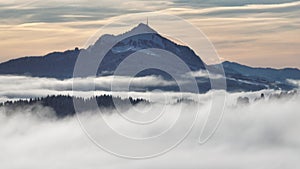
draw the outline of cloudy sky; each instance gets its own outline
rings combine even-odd
[[[159,11],[169,14],[178,16],[186,20],[202,30],[213,43],[222,59],[226,60],[235,61],[253,66],[284,67],[296,67],[300,68],[300,16],[300,1],[288,0],[228,0],[224,1],[220,0],[156,0],[152,1],[144,0],[125,1],[121,0],[53,0],[49,1],[35,0],[16,0],[8,1],[0,0],[0,40],[0,62],[23,56],[30,56],[43,55],[52,51],[63,51],[67,49],[72,49],[77,46],[83,47],[86,41],[103,26],[120,16],[136,13]],[[118,26],[119,32],[125,32],[124,28]],[[194,37],[191,33],[186,32],[186,36]]]

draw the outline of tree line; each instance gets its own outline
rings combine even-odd
[[[68,116],[72,116],[76,114],[76,112],[79,113],[86,111],[92,110],[98,108],[102,110],[115,109],[116,105],[125,109],[140,103],[149,104],[150,102],[144,99],[139,98],[135,99],[131,97],[125,99],[117,96],[105,95],[97,96],[89,98],[76,97],[74,96],[56,95],[39,98],[33,98],[25,100],[9,101],[3,102],[5,103],[0,103],[0,107],[12,109],[23,108],[21,107],[28,106],[39,105],[52,108],[55,112],[57,117],[62,118]],[[75,111],[74,102],[76,105],[76,109]]]

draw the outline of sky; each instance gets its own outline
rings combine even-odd
[[[119,17],[126,15],[148,12],[162,12],[168,14],[177,16],[192,24],[203,32],[214,45],[221,59],[238,62],[244,64],[257,67],[273,67],[277,68],[290,67],[295,67],[300,68],[300,16],[300,1],[286,0],[209,0],[155,0],[151,1],[145,0],[136,0],[130,1],[116,0],[112,1],[104,0],[53,0],[49,1],[37,0],[16,0],[8,1],[0,0],[0,63],[15,58],[26,56],[40,56],[55,51],[62,51],[79,47],[84,47],[89,38],[95,34],[99,29]],[[120,33],[129,31],[120,25],[116,25],[115,29]],[[193,37],[193,32],[184,32],[189,39]]]

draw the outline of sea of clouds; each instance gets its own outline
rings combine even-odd
[[[149,105],[139,105],[124,112],[129,117],[136,109],[145,110],[146,114],[141,114],[148,118],[147,114],[156,115],[158,111],[163,114],[158,122],[140,127],[123,122],[118,112],[102,115],[113,129],[134,137],[150,137],[172,127],[174,123],[184,126],[192,121],[187,121],[193,112],[197,111],[199,113],[194,126],[189,134],[180,145],[163,155],[154,158],[139,160],[126,159],[115,156],[104,151],[93,143],[91,139],[87,136],[79,122],[80,118],[89,123],[89,127],[104,135],[106,140],[113,142],[110,131],[101,131],[98,124],[99,114],[91,114],[87,112],[80,115],[63,119],[52,118],[48,115],[54,114],[53,110],[38,105],[34,108],[21,108],[12,116],[5,116],[5,108],[0,108],[0,168],[11,169],[19,168],[28,169],[42,168],[51,169],[71,168],[76,169],[86,168],[91,169],[97,168],[114,169],[163,169],[167,168],[174,169],[190,169],[201,168],[222,169],[226,168],[239,169],[267,168],[272,169],[293,169],[299,167],[300,145],[300,138],[299,133],[300,125],[299,121],[300,117],[299,108],[300,94],[271,100],[267,99],[254,102],[255,98],[259,97],[261,93],[265,93],[267,98],[270,93],[278,92],[270,90],[256,92],[234,93],[225,93],[226,97],[225,106],[222,120],[213,136],[203,144],[198,144],[200,134],[211,105],[210,96],[219,91],[214,91],[204,94],[199,94],[164,92],[157,91],[144,93],[138,92],[119,92],[113,94],[124,96],[131,95],[151,99],[157,103]],[[72,94],[72,81],[41,78],[30,78],[18,76],[6,76],[0,83],[1,88],[0,95],[2,101],[13,99],[45,96],[49,94]],[[241,96],[246,96],[250,98],[251,103],[247,105],[236,105],[236,99]],[[180,129],[171,133],[161,144],[167,143],[179,137]],[[197,102],[188,102],[176,103],[177,99],[183,97]],[[97,94],[108,93],[105,91],[97,91]],[[184,120],[177,120],[180,114]],[[137,147],[137,151],[143,151]]]
[[[165,80],[159,76],[133,77],[119,76],[106,76],[94,78],[93,77],[69,79],[61,80],[53,78],[44,78],[21,76],[14,76],[9,75],[5,76],[0,76],[0,103],[7,100],[24,99],[39,97],[44,97],[48,95],[73,95],[85,97],[89,97],[93,95],[100,95],[106,93],[113,94],[113,92],[109,92],[113,86],[118,86],[119,89],[125,89],[121,90],[115,89],[117,95],[123,92],[128,93],[128,82],[130,82],[130,87],[136,89],[144,89],[148,87],[164,87],[177,85],[175,81],[171,81]],[[112,83],[114,84],[112,87]]]

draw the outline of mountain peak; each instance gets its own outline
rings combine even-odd
[[[97,41],[96,40],[95,46],[98,46],[102,44],[107,44],[119,41],[119,40],[127,38],[133,36],[141,34],[146,34],[150,33],[159,34],[147,24],[141,23],[138,24],[138,25],[134,27],[130,30],[122,34],[117,35],[107,34],[102,35]]]
[[[153,29],[147,24],[141,23],[140,23],[129,32],[142,33],[158,33]]]

